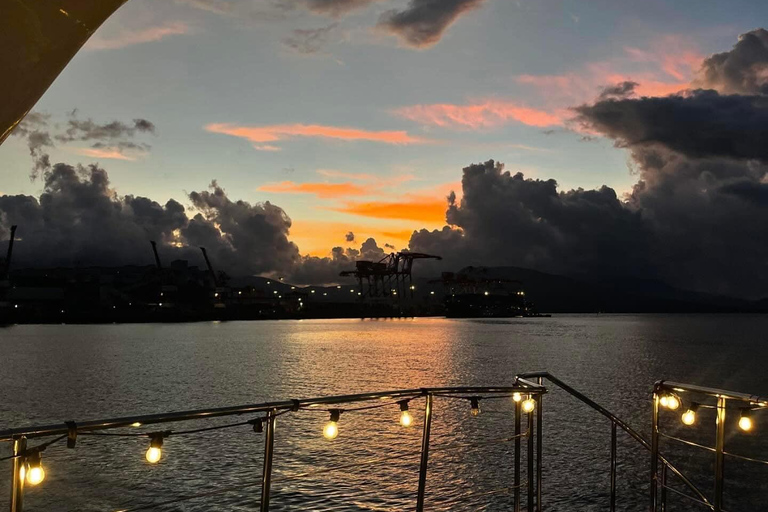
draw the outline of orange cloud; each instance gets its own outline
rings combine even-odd
[[[407,106],[396,110],[396,114],[421,124],[445,127],[456,127],[474,129],[493,127],[514,121],[531,126],[542,127],[562,125],[564,120],[557,114],[529,107],[513,102],[498,100],[486,100],[466,105],[440,104]]]
[[[113,159],[129,161],[135,161],[136,157],[129,156],[122,153],[116,148],[66,148],[76,154],[93,158],[108,159]]]
[[[170,22],[165,24],[140,30],[132,31],[125,30],[113,37],[108,38],[100,36],[98,33],[87,42],[86,48],[92,50],[102,50],[117,49],[138,44],[158,41],[170,36],[184,34],[190,32],[190,27],[186,24],[182,22]]]
[[[348,202],[342,207],[330,208],[334,211],[371,218],[401,220],[408,220],[434,224],[444,224],[447,205],[445,198],[435,197],[419,197],[404,200],[391,202],[383,201],[361,202]]]
[[[293,137],[312,137],[336,139],[350,141],[369,141],[390,144],[398,144],[403,145],[429,142],[425,139],[411,136],[405,131],[372,131],[355,128],[299,124],[259,126],[243,126],[225,123],[213,123],[204,127],[208,131],[243,138],[255,144],[260,144],[274,142]]]
[[[370,188],[356,185],[349,183],[297,183],[290,181],[282,181],[284,182],[263,185],[257,189],[264,192],[297,194],[295,193],[313,194],[322,199],[365,195],[371,192]]]

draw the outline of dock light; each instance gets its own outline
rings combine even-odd
[[[471,415],[473,416],[477,416],[480,414],[479,399],[478,397],[473,397],[470,399],[471,405]]]
[[[145,455],[147,461],[152,464],[155,464],[159,462],[162,456],[163,434],[152,434],[151,439],[150,446]]]
[[[523,412],[528,413],[532,413],[535,409],[535,401],[533,398],[529,397],[521,403]]]
[[[513,392],[512,398],[514,402],[519,402],[522,400],[522,396],[519,392],[515,392],[514,394]]]
[[[738,425],[744,431],[748,431],[752,430],[753,426],[753,422],[751,416],[751,409],[742,409]]]
[[[29,454],[26,458],[26,480],[28,484],[35,486],[41,483],[45,478],[45,472],[41,464],[41,454],[40,450],[36,449]]]
[[[430,291],[430,295],[434,295],[436,293],[434,291]]]
[[[485,296],[487,296],[490,294],[488,293],[490,292],[486,291],[484,293]]]
[[[699,408],[699,403],[692,403],[690,407],[682,414],[681,419],[682,423],[687,426],[690,426],[694,424],[696,420],[696,413]]]
[[[338,435],[338,422],[341,414],[341,410],[337,409],[331,409],[330,412],[330,417],[329,421],[325,426],[323,430],[323,434],[325,438],[331,440],[335,439]]]
[[[411,427],[413,420],[412,416],[409,411],[409,405],[407,400],[399,402],[401,414],[400,415],[400,424],[404,427]]]
[[[415,290],[416,289],[415,285],[411,285],[410,288],[411,290]]]

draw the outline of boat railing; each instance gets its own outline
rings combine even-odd
[[[527,510],[532,511],[541,503],[541,481],[534,478],[534,441],[533,437],[535,412],[540,406],[542,395],[546,393],[545,386],[520,380],[510,387],[446,387],[410,389],[360,394],[289,400],[220,408],[123,417],[111,419],[79,422],[71,421],[49,425],[17,428],[0,431],[0,442],[11,442],[11,455],[0,460],[8,459],[12,461],[10,512],[23,512],[25,485],[38,485],[44,478],[41,454],[48,446],[66,440],[67,448],[75,448],[78,436],[91,435],[145,437],[149,442],[146,458],[148,463],[156,463],[161,459],[163,439],[172,437],[203,433],[227,428],[252,427],[254,431],[264,434],[264,448],[261,481],[261,497],[259,507],[262,512],[269,510],[274,448],[276,418],[282,415],[326,408],[330,418],[323,432],[328,439],[334,439],[338,433],[337,423],[343,414],[383,407],[399,407],[401,424],[408,426],[412,420],[409,412],[409,403],[414,400],[424,400],[424,416],[415,509],[420,512],[424,510],[433,413],[436,399],[456,399],[468,401],[472,415],[479,413],[479,401],[483,399],[509,397],[514,404],[514,434],[500,441],[514,442],[514,484],[502,490],[506,492],[514,491],[514,512],[521,512],[523,490],[527,493]],[[256,416],[248,420],[207,427],[182,430],[151,430],[146,427],[174,422],[186,422],[242,415]],[[241,489],[256,487],[252,481],[244,485],[225,488],[221,490],[180,497],[151,505],[125,508],[121,512],[137,511]],[[523,439],[527,439],[527,474],[524,482],[521,468],[521,447]],[[527,430],[522,432],[523,415],[527,416]],[[296,478],[313,474],[309,472]],[[33,440],[39,441],[33,447]]]
[[[727,402],[736,402],[740,412],[740,428],[748,430],[752,429],[751,410],[768,410],[768,400],[757,396],[688,384],[665,381],[658,381],[653,388],[652,438],[650,442],[634,429],[610,411],[548,372],[541,371],[520,374],[517,378],[518,383],[536,383],[543,386],[545,380],[566,392],[608,419],[611,425],[610,474],[610,512],[616,511],[617,429],[621,429],[651,454],[651,468],[649,492],[649,510],[666,512],[668,491],[715,512],[725,512],[723,505],[724,477],[724,461],[727,456],[767,465],[767,461],[726,452],[724,448],[725,416]],[[659,437],[662,437],[716,453],[714,499],[710,500],[686,475],[659,451]],[[659,425],[659,407],[675,411],[684,405],[683,394],[688,405],[681,414],[681,420],[684,425],[691,426],[696,422],[696,411],[700,408],[712,408],[717,410],[716,433],[716,447],[710,447],[661,432]],[[692,495],[668,484],[668,476],[671,471]],[[538,479],[541,482],[541,467],[542,461],[541,442],[540,440],[536,459]],[[717,403],[711,405],[704,402],[707,398]],[[542,415],[542,408],[538,407],[537,414]],[[542,425],[540,418],[537,424]],[[541,438],[540,431],[536,436]]]
[[[724,461],[727,456],[768,466],[768,461],[727,452],[725,448],[726,411],[735,409],[739,411],[739,428],[745,431],[752,430],[752,413],[768,410],[768,400],[757,396],[668,381],[658,381],[654,386],[652,396],[652,432],[650,442],[620,418],[579,391],[547,372],[533,372],[517,375],[514,385],[503,387],[456,387],[424,388],[269,402],[250,405],[124,417],[113,419],[77,422],[73,421],[49,425],[17,428],[0,431],[0,442],[10,442],[12,454],[0,460],[12,460],[10,512],[22,512],[25,486],[38,484],[43,480],[42,453],[48,446],[66,440],[67,448],[75,448],[78,436],[99,435],[142,437],[149,441],[146,458],[149,463],[157,463],[161,458],[163,439],[207,432],[228,428],[247,427],[265,435],[261,481],[163,501],[124,509],[120,512],[131,512],[247,488],[261,487],[260,511],[269,511],[274,453],[275,423],[278,416],[309,410],[323,411],[330,415],[323,434],[331,440],[338,434],[337,424],[342,414],[385,407],[399,407],[401,424],[408,426],[413,420],[408,411],[411,401],[424,400],[424,414],[419,461],[418,488],[414,499],[417,512],[424,511],[430,450],[455,448],[454,445],[432,447],[429,442],[436,399],[459,399],[469,403],[471,415],[479,413],[479,401],[483,399],[510,397],[514,407],[514,435],[489,442],[514,442],[513,485],[489,493],[514,492],[513,511],[521,512],[525,493],[525,510],[541,512],[544,508],[542,493],[543,435],[542,396],[548,392],[545,381],[563,390],[609,420],[611,427],[609,510],[615,512],[617,493],[617,433],[620,429],[650,453],[649,510],[666,512],[668,491],[715,512],[723,512]],[[659,450],[661,437],[715,453],[714,480],[714,496],[711,500]],[[682,412],[680,419],[685,426],[696,425],[698,409],[713,409],[716,413],[716,446],[711,447],[661,431],[659,420],[661,409]],[[244,421],[183,430],[149,430],[149,426],[244,415],[253,416]],[[521,466],[523,439],[527,446],[525,480]],[[668,482],[669,472],[686,487],[682,490]],[[315,473],[311,471],[281,479],[302,478]],[[384,456],[360,464],[379,462],[395,458]],[[528,429],[521,430],[524,416]],[[359,465],[349,464],[335,470]]]

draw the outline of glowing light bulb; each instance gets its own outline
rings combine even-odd
[[[681,416],[681,420],[684,425],[690,426],[694,424],[695,422],[696,416],[694,411],[689,409]]]
[[[751,410],[747,409],[742,410],[738,425],[741,430],[746,431],[750,431],[753,427],[753,422],[751,418]]]
[[[660,397],[659,402],[662,407],[668,407],[668,401],[669,397],[665,395]]]
[[[33,486],[40,484],[45,478],[45,472],[41,464],[41,452],[36,450],[27,458],[26,476],[25,474],[26,482]]]
[[[514,394],[513,392],[512,398],[514,402],[519,402],[522,400],[522,396],[519,392],[515,392]]]
[[[45,476],[45,470],[40,466],[30,468],[27,472],[26,477],[27,483],[34,486],[40,484],[44,480]]]
[[[162,456],[162,450],[163,438],[162,434],[152,435],[150,446],[147,451],[145,455],[146,461],[152,464],[155,464],[159,462]]]
[[[335,439],[338,435],[338,429],[337,422],[333,421],[329,421],[325,426],[323,430],[323,434],[325,438],[331,440]]]
[[[400,417],[400,424],[404,427],[409,427],[412,425],[413,419],[408,409],[409,409],[408,404],[408,400],[404,400],[399,402],[401,414]]]
[[[532,413],[535,409],[535,400],[532,398],[528,398],[521,403],[523,412],[528,413]]]
[[[676,396],[672,395],[671,394],[668,398],[667,403],[667,407],[671,410],[676,410],[678,409],[680,405],[680,401]]]
[[[480,413],[479,400],[480,399],[475,397],[470,399],[471,403],[471,412],[470,410],[471,415],[477,417]]]
[[[325,438],[331,440],[335,439],[338,435],[338,422],[340,417],[341,411],[340,409],[334,409],[330,411],[330,420],[325,426],[323,430],[323,434]]]
[[[154,464],[160,461],[162,454],[161,448],[150,447],[146,453],[146,460],[150,463]]]

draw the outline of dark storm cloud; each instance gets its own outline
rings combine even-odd
[[[698,85],[705,88],[712,88],[728,94],[768,94],[768,31],[761,28],[741,35],[738,42],[730,51],[714,54],[705,60],[700,71]]]
[[[354,233],[350,231],[345,236],[346,241],[349,242],[354,242],[355,238],[355,237]]]
[[[155,134],[155,127],[153,123],[145,119],[135,119],[130,124],[117,121],[101,124],[96,123],[91,119],[81,120],[71,116],[68,120],[64,131],[53,137],[59,142],[66,143],[76,141],[82,141],[93,142],[92,147],[117,147],[121,149],[148,149],[149,145],[136,143],[130,140],[138,134]]]
[[[579,121],[589,130],[599,132],[615,140],[622,146],[634,146],[660,144],[693,157],[720,156],[742,159],[768,159],[768,97],[759,96],[723,95],[711,90],[698,90],[682,96],[599,101],[593,105],[584,105],[575,109],[579,115]]]
[[[293,30],[290,36],[285,37],[282,41],[283,45],[301,54],[309,55],[319,53],[329,41],[329,39],[338,25],[334,23],[324,27],[313,29],[301,29]]]
[[[382,14],[378,24],[379,27],[397,36],[409,46],[421,48],[432,46],[440,40],[444,32],[462,15],[480,6],[485,0],[410,0],[404,10],[391,10]]]
[[[205,247],[216,267],[234,276],[261,274],[281,275],[299,284],[336,283],[341,270],[353,269],[356,258],[380,259],[384,254],[373,239],[367,239],[360,250],[335,248],[329,258],[300,256],[298,247],[288,239],[292,221],[281,208],[268,202],[255,204],[230,199],[225,190],[216,182],[212,182],[208,190],[191,192],[186,199],[193,208],[188,211],[180,201],[171,199],[163,205],[145,197],[119,195],[111,188],[107,172],[99,166],[75,166],[58,163],[42,171],[43,191],[39,197],[23,195],[0,195],[0,239],[7,239],[11,225],[19,224],[15,256],[19,267],[91,266],[115,266],[131,264],[152,264],[153,260],[149,240],[157,241],[162,260],[184,259],[202,264],[199,247]]]
[[[637,82],[629,81],[625,81],[612,86],[605,87],[599,95],[599,99],[616,99],[629,97],[634,94],[635,88],[639,85]]]
[[[714,90],[699,90],[662,98],[627,98],[610,91],[595,103],[576,108],[581,123],[592,133],[616,140],[617,145],[628,149],[638,181],[623,199],[611,189],[558,191],[554,180],[532,180],[506,172],[492,161],[464,168],[463,197],[459,204],[452,194],[447,205],[447,226],[441,230],[413,232],[409,247],[414,250],[443,255],[453,270],[464,265],[514,265],[578,276],[625,276],[661,280],[682,288],[753,298],[768,296],[768,237],[768,112],[768,100],[757,81],[762,74],[761,59],[765,30],[744,34],[732,52],[714,55],[705,64]]]
[[[521,173],[513,174],[503,169],[503,165],[492,161],[464,167],[462,182],[463,196],[459,204],[450,196],[446,215],[448,223],[453,226],[430,232],[425,230],[414,233],[410,243],[411,250],[444,256],[451,266],[470,264],[495,265],[514,265],[544,269],[556,272],[594,272],[606,270],[607,263],[614,273],[620,274],[643,265],[643,242],[646,236],[640,216],[624,207],[612,189],[557,191],[556,181],[525,179]]]
[[[83,120],[77,119],[77,109],[73,109],[64,129],[60,128],[58,124],[50,122],[50,115],[36,112],[32,112],[27,115],[12,133],[12,135],[25,138],[33,161],[31,176],[33,180],[41,177],[43,173],[51,167],[50,159],[46,148],[56,147],[54,141],[65,144],[75,141],[81,141],[90,142],[91,148],[114,148],[120,152],[133,150],[146,151],[151,148],[147,143],[137,142],[133,139],[140,134],[155,134],[155,127],[153,123],[145,119],[134,119],[130,124],[117,121],[101,124],[95,123],[92,119]]]

